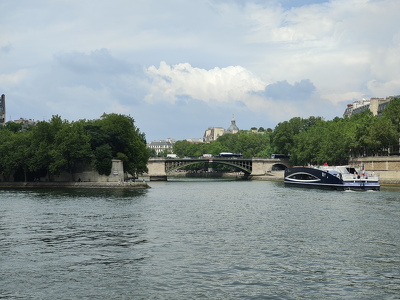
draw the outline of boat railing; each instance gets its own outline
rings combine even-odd
[[[342,174],[342,177],[344,181],[378,181],[380,177],[374,174],[366,174],[368,173],[360,174],[353,174],[347,173],[349,174]]]

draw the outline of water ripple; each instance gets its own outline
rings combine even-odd
[[[250,299],[297,299],[301,298],[322,299],[368,299],[375,298],[396,299],[400,291],[400,197],[397,191],[389,190],[378,193],[349,193],[288,189],[278,182],[226,181],[192,181],[184,181],[152,183],[152,189],[138,192],[133,191],[81,190],[0,191],[0,298],[5,299]]]

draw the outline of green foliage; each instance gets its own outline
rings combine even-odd
[[[3,176],[7,179],[17,170],[22,170],[24,179],[26,175],[30,153],[29,151],[30,147],[32,134],[28,131],[24,132],[15,132],[11,131],[6,128],[2,128],[0,131],[0,171]]]
[[[5,125],[6,129],[7,129],[15,133],[22,130],[23,127],[22,124],[13,122],[7,122]]]
[[[151,148],[152,149],[148,149],[149,153],[149,157],[157,157],[157,154],[155,149]]]
[[[396,98],[394,99],[388,103],[387,107],[385,108],[383,112],[383,116],[391,121],[394,125],[399,126],[400,120],[400,98]]]
[[[346,164],[351,156],[381,155],[385,155],[389,154],[390,150],[397,149],[399,137],[398,122],[400,119],[400,101],[393,100],[383,112],[383,117],[375,116],[368,110],[362,112],[354,115],[350,118],[336,118],[331,121],[324,121],[318,117],[311,117],[307,119],[294,118],[289,121],[279,123],[272,134],[274,150],[278,153],[290,154],[292,162],[297,165],[316,164],[322,164],[326,162],[330,164]]]
[[[29,130],[21,131],[12,126],[6,126],[0,129],[0,173],[8,181],[13,174],[22,174],[24,182],[47,174],[49,181],[51,176],[66,171],[72,175],[78,164],[93,164],[100,174],[110,175],[113,157],[122,159],[124,166],[124,170],[132,175],[146,171],[148,158],[150,154],[146,146],[145,135],[134,126],[134,121],[131,117],[117,114],[104,114],[100,119],[88,121],[82,120],[75,122],[69,122],[56,115],[48,122],[39,122]]]
[[[211,154],[215,156],[222,152],[242,153],[246,157],[269,157],[272,153],[272,148],[270,142],[270,132],[256,133],[241,131],[234,134],[229,133],[221,136],[216,140],[210,143],[191,143],[187,141],[178,141],[174,144],[173,151],[175,153],[180,157],[191,156],[199,157],[205,154]]]
[[[136,128],[134,124],[134,119],[129,116],[114,114],[103,114],[100,119],[86,122],[84,127],[86,132],[90,137],[92,151],[97,152],[95,165],[97,170],[103,174],[110,174],[111,170],[111,166],[108,162],[109,156],[114,157],[123,161],[124,170],[133,175],[147,171],[147,162],[150,155],[150,151],[146,147],[145,135]],[[106,170],[107,166],[109,166],[109,170]]]
[[[55,174],[59,174],[63,171],[66,170],[72,175],[74,168],[78,162],[88,163],[92,160],[93,156],[92,150],[90,146],[90,137],[85,134],[82,124],[78,122],[72,123],[65,122],[63,127],[56,133],[54,143],[50,155],[52,159],[49,166],[50,171]]]
[[[154,155],[154,156],[163,157],[167,157],[167,155],[171,153],[168,149],[164,149],[164,150],[158,153],[158,155]],[[154,150],[155,153],[155,149],[151,149]]]

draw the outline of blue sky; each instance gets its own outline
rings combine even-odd
[[[400,95],[400,17],[400,0],[333,0],[329,1],[295,0],[198,0],[133,1],[127,0],[100,1],[88,0],[1,0],[0,8],[0,92],[6,95],[7,119],[31,118],[37,120],[48,120],[56,113],[66,120],[97,119],[105,112],[131,115],[148,140],[200,138],[208,127],[228,127],[233,113],[240,130],[255,127],[274,128],[278,123],[294,117],[320,116],[328,120],[343,114],[347,103],[364,98]]]

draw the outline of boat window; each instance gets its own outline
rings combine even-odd
[[[351,167],[348,167],[347,170],[350,174],[354,174],[356,172],[355,168]]]
[[[310,174],[304,173],[296,173],[292,175],[291,174],[290,178],[298,180],[313,180],[318,179],[318,178]]]

